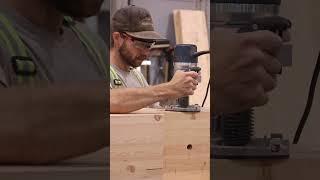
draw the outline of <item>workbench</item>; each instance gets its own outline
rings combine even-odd
[[[3,180],[65,180],[74,180],[72,179],[81,180],[106,180],[108,176],[108,166],[107,155],[108,149],[104,149],[97,152],[77,158],[56,164],[57,165],[39,166],[0,166],[0,179]]]
[[[111,180],[203,180],[210,180],[210,112],[205,110],[198,113],[192,113],[170,112],[162,110],[150,109],[143,109],[130,114],[112,114],[110,120],[110,134],[111,138],[110,147],[110,168]]]
[[[305,149],[298,149],[297,146],[291,146],[291,156],[289,159],[277,160],[224,160],[218,159],[212,160],[212,166],[213,172],[212,178],[215,180],[316,180],[320,179],[320,151],[315,152],[315,151],[312,152]]]

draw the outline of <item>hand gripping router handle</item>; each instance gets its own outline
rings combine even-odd
[[[189,97],[187,96],[185,97],[180,98],[176,101],[178,101],[178,105],[181,107],[186,108],[189,106]],[[200,67],[191,67],[189,70],[189,71],[193,71],[198,73],[202,70],[201,69]]]
[[[201,68],[197,66],[198,62],[198,57],[202,55],[210,53],[210,51],[203,51],[197,52],[197,46],[192,44],[180,44],[176,46],[174,50],[174,71],[176,72],[177,70],[186,71],[194,71],[199,73],[201,70]],[[183,108],[188,108],[189,106],[189,97],[183,97],[178,99],[178,106],[179,106]]]

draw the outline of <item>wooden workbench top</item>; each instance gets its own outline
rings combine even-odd
[[[315,151],[311,151],[300,149],[296,145],[291,145],[290,159],[276,160],[226,160],[214,159],[211,166],[213,174],[213,180],[236,180],[240,179],[251,180],[282,180],[286,179],[291,180],[318,180],[320,177],[320,153]]]
[[[54,165],[40,166],[6,166],[4,165],[0,166],[0,179],[21,180],[19,179],[28,180],[68,180],[73,179],[82,180],[86,180],[90,179],[95,180],[105,180],[108,176],[108,172],[109,167],[106,154],[108,153],[108,149],[106,148],[94,153],[93,153],[77,158],[59,163]]]
[[[173,113],[175,114],[182,113],[184,112],[179,112],[165,111],[165,109],[146,108],[143,108],[143,109],[126,114],[111,114],[110,116],[111,118],[115,116],[131,116],[137,114],[164,114]],[[210,113],[210,110],[207,108],[202,108],[200,113]],[[189,114],[200,114],[197,112],[193,113],[186,113]]]

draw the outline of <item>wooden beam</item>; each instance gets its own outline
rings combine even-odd
[[[210,176],[209,171],[210,173],[210,119],[209,112],[193,113],[170,113],[166,113],[165,118],[165,140],[164,144],[165,150],[165,169],[164,180],[175,180],[179,179],[188,180],[209,180]]]
[[[168,112],[161,110],[156,110],[144,109],[131,114],[111,115],[110,124],[111,130],[110,161],[111,180],[133,180],[137,179],[158,180],[175,180],[180,179],[189,180],[209,180],[210,156],[210,128],[209,111],[197,113],[188,113]]]
[[[125,115],[111,115],[110,126],[111,143],[110,146],[110,162],[111,180],[139,180],[144,179],[157,180],[161,180],[163,165],[163,144],[164,140],[163,121],[163,115],[159,114],[127,114]]]

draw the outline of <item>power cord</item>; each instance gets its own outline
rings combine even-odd
[[[210,86],[210,77],[208,83],[207,87],[206,92],[202,105],[203,108],[206,101],[208,94]]]
[[[302,117],[298,127],[295,134],[293,144],[297,144],[301,135],[302,131],[304,127],[312,107],[315,91],[318,78],[320,70],[320,51],[319,53],[315,69],[314,70],[313,76],[311,82],[308,97],[307,102],[304,113]]]

